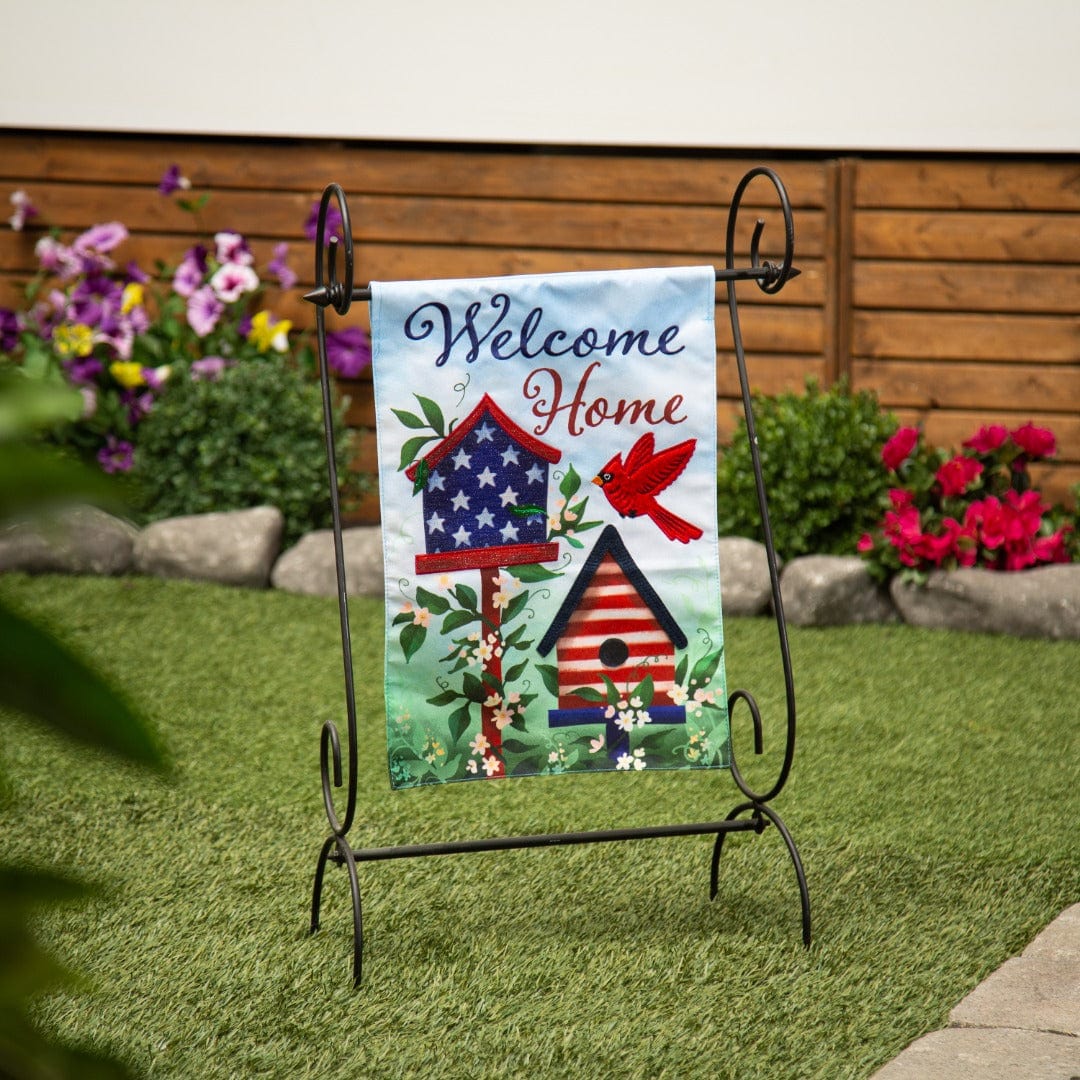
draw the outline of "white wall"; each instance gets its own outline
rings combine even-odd
[[[57,0],[29,7],[24,0],[0,0],[0,126],[391,139],[734,147],[956,150],[1080,151],[1080,2],[1076,0],[576,0],[211,0]]]

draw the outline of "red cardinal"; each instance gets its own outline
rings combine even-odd
[[[658,453],[654,452],[654,435],[646,432],[632,447],[624,463],[621,454],[616,454],[592,481],[601,487],[612,507],[623,517],[648,516],[668,538],[685,544],[702,536],[702,530],[659,505],[655,497],[670,486],[686,467],[696,448],[696,439],[690,439]]]

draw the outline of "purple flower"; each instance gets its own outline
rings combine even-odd
[[[327,208],[326,220],[325,224],[327,242],[333,235],[342,240],[344,232],[342,216],[339,209],[334,203],[330,203]],[[320,200],[314,200],[304,227],[305,235],[309,240],[315,240],[317,236],[318,219],[320,204]]]
[[[191,188],[190,180],[181,175],[179,164],[172,164],[162,176],[157,189],[161,195],[168,196],[179,190],[186,190]]]
[[[74,242],[72,246],[73,250],[80,255],[92,253],[99,254],[113,250],[128,237],[128,230],[121,222],[111,222],[93,226],[80,235]]]
[[[139,267],[136,262],[132,260],[127,263],[125,269],[125,280],[128,283],[145,284],[150,281],[150,276]]]
[[[192,363],[190,369],[191,378],[196,381],[202,380],[213,381],[217,379],[225,368],[230,366],[230,362],[219,356],[208,356],[197,360]]]
[[[149,389],[156,393],[160,392],[166,384],[171,373],[170,365],[163,365],[155,368],[146,367],[142,368],[142,375],[145,382]]]
[[[152,411],[155,400],[152,393],[148,392],[139,393],[133,390],[128,390],[121,393],[120,397],[127,410],[127,418],[130,425],[134,427]]]
[[[194,255],[196,248],[187,253],[175,272],[172,284],[173,291],[185,299],[190,297],[202,284],[205,271],[205,259],[201,263]]]
[[[94,357],[68,359],[63,362],[69,381],[76,385],[92,385],[103,370],[103,366],[100,360]]]
[[[211,277],[210,284],[217,296],[226,303],[231,303],[237,300],[243,295],[258,288],[259,282],[257,274],[249,265],[231,262],[226,262]]]
[[[35,253],[39,261],[40,268],[47,273],[54,273],[64,279],[74,276],[79,270],[80,265],[79,260],[71,248],[60,243],[53,236],[43,236],[35,246]]]
[[[328,364],[340,377],[352,379],[356,378],[372,362],[370,341],[366,333],[360,327],[350,327],[345,329],[327,333],[326,338]]]
[[[222,264],[231,263],[249,266],[255,261],[246,240],[242,235],[234,232],[217,232],[214,237],[216,248],[216,261]]]
[[[275,246],[272,260],[267,267],[268,272],[276,277],[282,289],[289,290],[297,283],[297,274],[288,266],[286,261],[289,245],[283,242]]]
[[[131,443],[121,440],[110,434],[106,440],[106,445],[98,451],[97,459],[105,473],[127,472],[131,469],[133,460],[133,448]]]
[[[9,353],[15,349],[19,342],[20,322],[18,315],[12,309],[0,308],[0,352]]]
[[[14,231],[22,231],[27,221],[34,217],[38,216],[38,211],[30,202],[26,192],[22,190],[17,190],[10,195],[10,202],[14,210],[9,220],[9,224]]]
[[[224,306],[209,286],[204,286],[192,294],[188,300],[186,315],[188,323],[199,337],[204,337],[214,329],[220,317],[224,310]]]

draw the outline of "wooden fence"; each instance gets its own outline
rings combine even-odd
[[[23,188],[49,224],[70,236],[96,222],[121,219],[132,232],[122,255],[149,267],[157,257],[175,263],[187,245],[219,229],[247,234],[262,265],[278,242],[289,240],[300,283],[290,294],[267,297],[274,311],[306,325],[312,314],[299,296],[312,279],[312,246],[302,235],[312,202],[330,179],[341,183],[350,200],[360,279],[399,279],[722,262],[728,198],[745,169],[756,164],[773,164],[788,186],[796,216],[796,259],[803,273],[774,298],[740,285],[752,384],[764,392],[801,388],[809,375],[827,385],[845,375],[855,388],[870,388],[905,421],[923,425],[931,442],[955,447],[982,423],[1018,424],[1030,419],[1055,431],[1060,454],[1038,477],[1049,496],[1063,500],[1080,474],[1080,158],[784,156],[675,151],[621,152],[529,148],[415,147],[288,140],[201,139],[0,131],[0,200]],[[40,231],[0,231],[0,306],[18,307]],[[735,423],[738,391],[723,293],[718,314],[718,399],[722,437]],[[373,407],[369,381],[347,386],[360,465],[374,470]],[[755,204],[763,207],[765,254],[779,255],[783,238],[767,182],[748,191],[739,259],[745,259]],[[155,191],[160,175],[173,162],[211,199],[195,218]],[[377,503],[369,499],[359,518],[377,516]]]

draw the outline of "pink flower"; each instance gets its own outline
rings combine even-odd
[[[1064,535],[1071,530],[1071,526],[1064,526],[1048,537],[1041,537],[1035,540],[1033,544],[1034,553],[1038,561],[1045,563],[1065,563],[1070,562],[1069,555],[1065,547]]]
[[[902,427],[885,443],[881,454],[883,463],[892,471],[896,471],[909,456],[917,444],[919,437],[918,429],[910,427]]]
[[[980,428],[976,434],[963,443],[963,447],[975,450],[979,454],[988,454],[998,449],[1008,437],[1008,431],[1003,425],[988,425]]]
[[[872,551],[874,547],[874,537],[869,533],[864,533],[857,542],[856,549],[861,553],[866,553]]]
[[[983,473],[983,465],[974,458],[963,455],[958,455],[947,462],[937,471],[936,478],[942,489],[942,494],[946,497],[955,497],[960,495]]]
[[[1052,456],[1056,450],[1056,441],[1054,435],[1047,429],[1037,427],[1030,422],[1010,432],[1010,436],[1027,458],[1043,458]]]
[[[101,254],[112,250],[129,237],[128,230],[121,222],[111,222],[93,226],[80,235],[72,244],[72,249],[79,254],[95,253]]]
[[[186,313],[187,321],[198,337],[204,337],[214,329],[224,310],[224,306],[214,293],[210,286],[203,286],[191,295],[188,301]]]
[[[230,362],[219,356],[208,356],[191,362],[190,371],[191,378],[195,381],[205,380],[210,381],[216,381],[226,367],[230,366]]]
[[[27,221],[39,215],[38,211],[31,203],[25,191],[17,190],[9,196],[13,211],[8,223],[14,232],[22,231]]]
[[[221,264],[232,263],[245,266],[249,266],[255,261],[246,240],[242,235],[234,232],[217,232],[214,237],[216,249],[216,261]]]
[[[62,244],[51,236],[43,236],[35,246],[35,253],[39,261],[40,268],[48,273],[53,273],[66,280],[78,273],[80,266],[80,261],[70,247]]]
[[[185,255],[184,259],[177,268],[173,277],[172,288],[180,296],[186,299],[191,297],[194,292],[202,286],[205,269],[205,251],[199,248],[192,248]]]
[[[913,505],[914,501],[914,494],[910,491],[906,489],[898,489],[894,488],[889,490],[888,495],[891,505],[897,510],[901,510]]]
[[[273,258],[267,267],[268,272],[276,277],[281,288],[287,290],[292,289],[298,279],[296,273],[288,266],[286,261],[289,247],[288,243],[283,242],[274,247]]]
[[[246,293],[254,291],[259,285],[258,276],[249,265],[233,262],[228,262],[220,267],[211,277],[210,284],[219,299],[227,303],[234,302]]]

